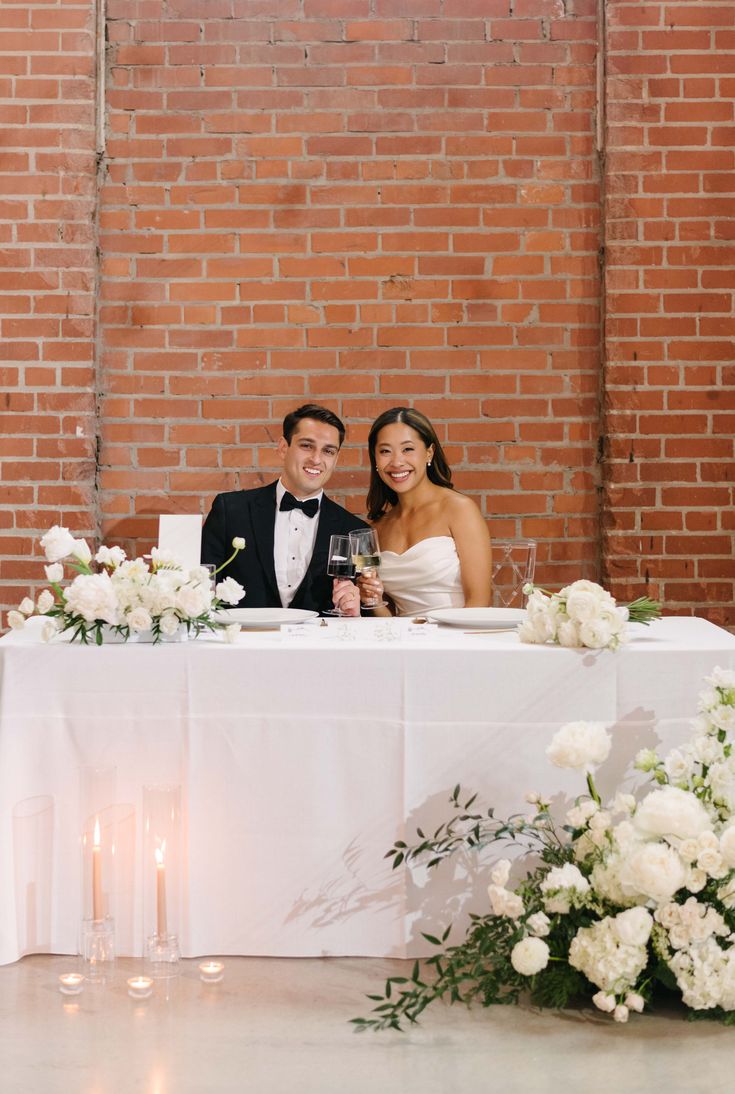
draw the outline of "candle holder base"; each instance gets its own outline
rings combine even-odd
[[[153,934],[146,939],[146,963],[149,974],[156,979],[164,979],[174,977],[179,974],[180,962],[180,952],[178,936],[174,935],[163,935]]]
[[[115,927],[113,918],[108,916],[102,919],[93,919],[89,918],[82,921],[81,938],[81,955],[83,959],[85,975],[88,980],[98,982],[104,982],[114,969],[115,953]]]

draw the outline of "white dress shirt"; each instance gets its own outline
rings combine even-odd
[[[277,583],[282,605],[288,607],[305,575],[313,553],[319,519],[320,511],[313,517],[309,517],[300,509],[280,511],[280,502],[286,490],[279,478],[276,488],[276,513],[274,533],[274,560]],[[321,508],[322,490],[318,494],[309,496],[318,499]]]

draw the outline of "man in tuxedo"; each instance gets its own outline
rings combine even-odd
[[[360,615],[359,591],[349,580],[334,580],[326,574],[330,535],[345,534],[368,525],[328,498],[322,491],[334,471],[346,428],[336,414],[316,404],[307,404],[288,414],[283,423],[283,434],[276,448],[284,469],[279,480],[265,487],[217,494],[203,527],[201,560],[219,567],[232,553],[232,538],[243,537],[247,545],[217,577],[231,576],[245,587],[246,595],[240,606],[253,607],[293,607],[323,612],[335,606],[347,615]]]

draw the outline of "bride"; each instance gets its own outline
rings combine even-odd
[[[473,499],[455,492],[451,483],[451,472],[434,428],[426,416],[413,408],[397,407],[384,412],[374,421],[368,440],[371,475],[367,499],[368,519],[378,532],[381,549],[380,576],[359,578],[362,600],[388,599],[389,606],[375,609],[375,614],[410,615],[442,607],[465,606],[487,607],[491,599],[491,548],[488,528]]]

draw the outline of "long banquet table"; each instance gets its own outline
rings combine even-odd
[[[383,855],[395,839],[450,816],[449,793],[458,782],[503,816],[525,810],[524,794],[529,788],[553,797],[557,811],[584,788],[575,774],[550,767],[543,751],[554,732],[567,721],[596,720],[613,728],[614,748],[598,778],[604,795],[637,781],[628,764],[643,746],[672,745],[687,737],[702,679],[716,665],[735,668],[735,637],[699,618],[666,618],[647,628],[631,627],[632,642],[617,652],[522,646],[515,633],[466,633],[451,628],[415,629],[404,621],[354,620],[281,632],[243,632],[235,645],[205,638],[183,644],[86,647],[39,643],[36,633],[16,632],[0,640],[0,964],[32,951],[76,953],[82,904],[79,781],[81,766],[116,767],[118,808],[127,807],[135,842],[126,884],[120,886],[128,912],[118,911],[118,953],[140,953],[143,934],[140,908],[145,887],[140,824],[143,785],[181,784],[185,818],[180,896],[171,900],[184,954],[417,956],[429,952],[421,934],[485,907],[486,870],[461,855],[443,864],[431,879],[422,870],[393,872]]]

